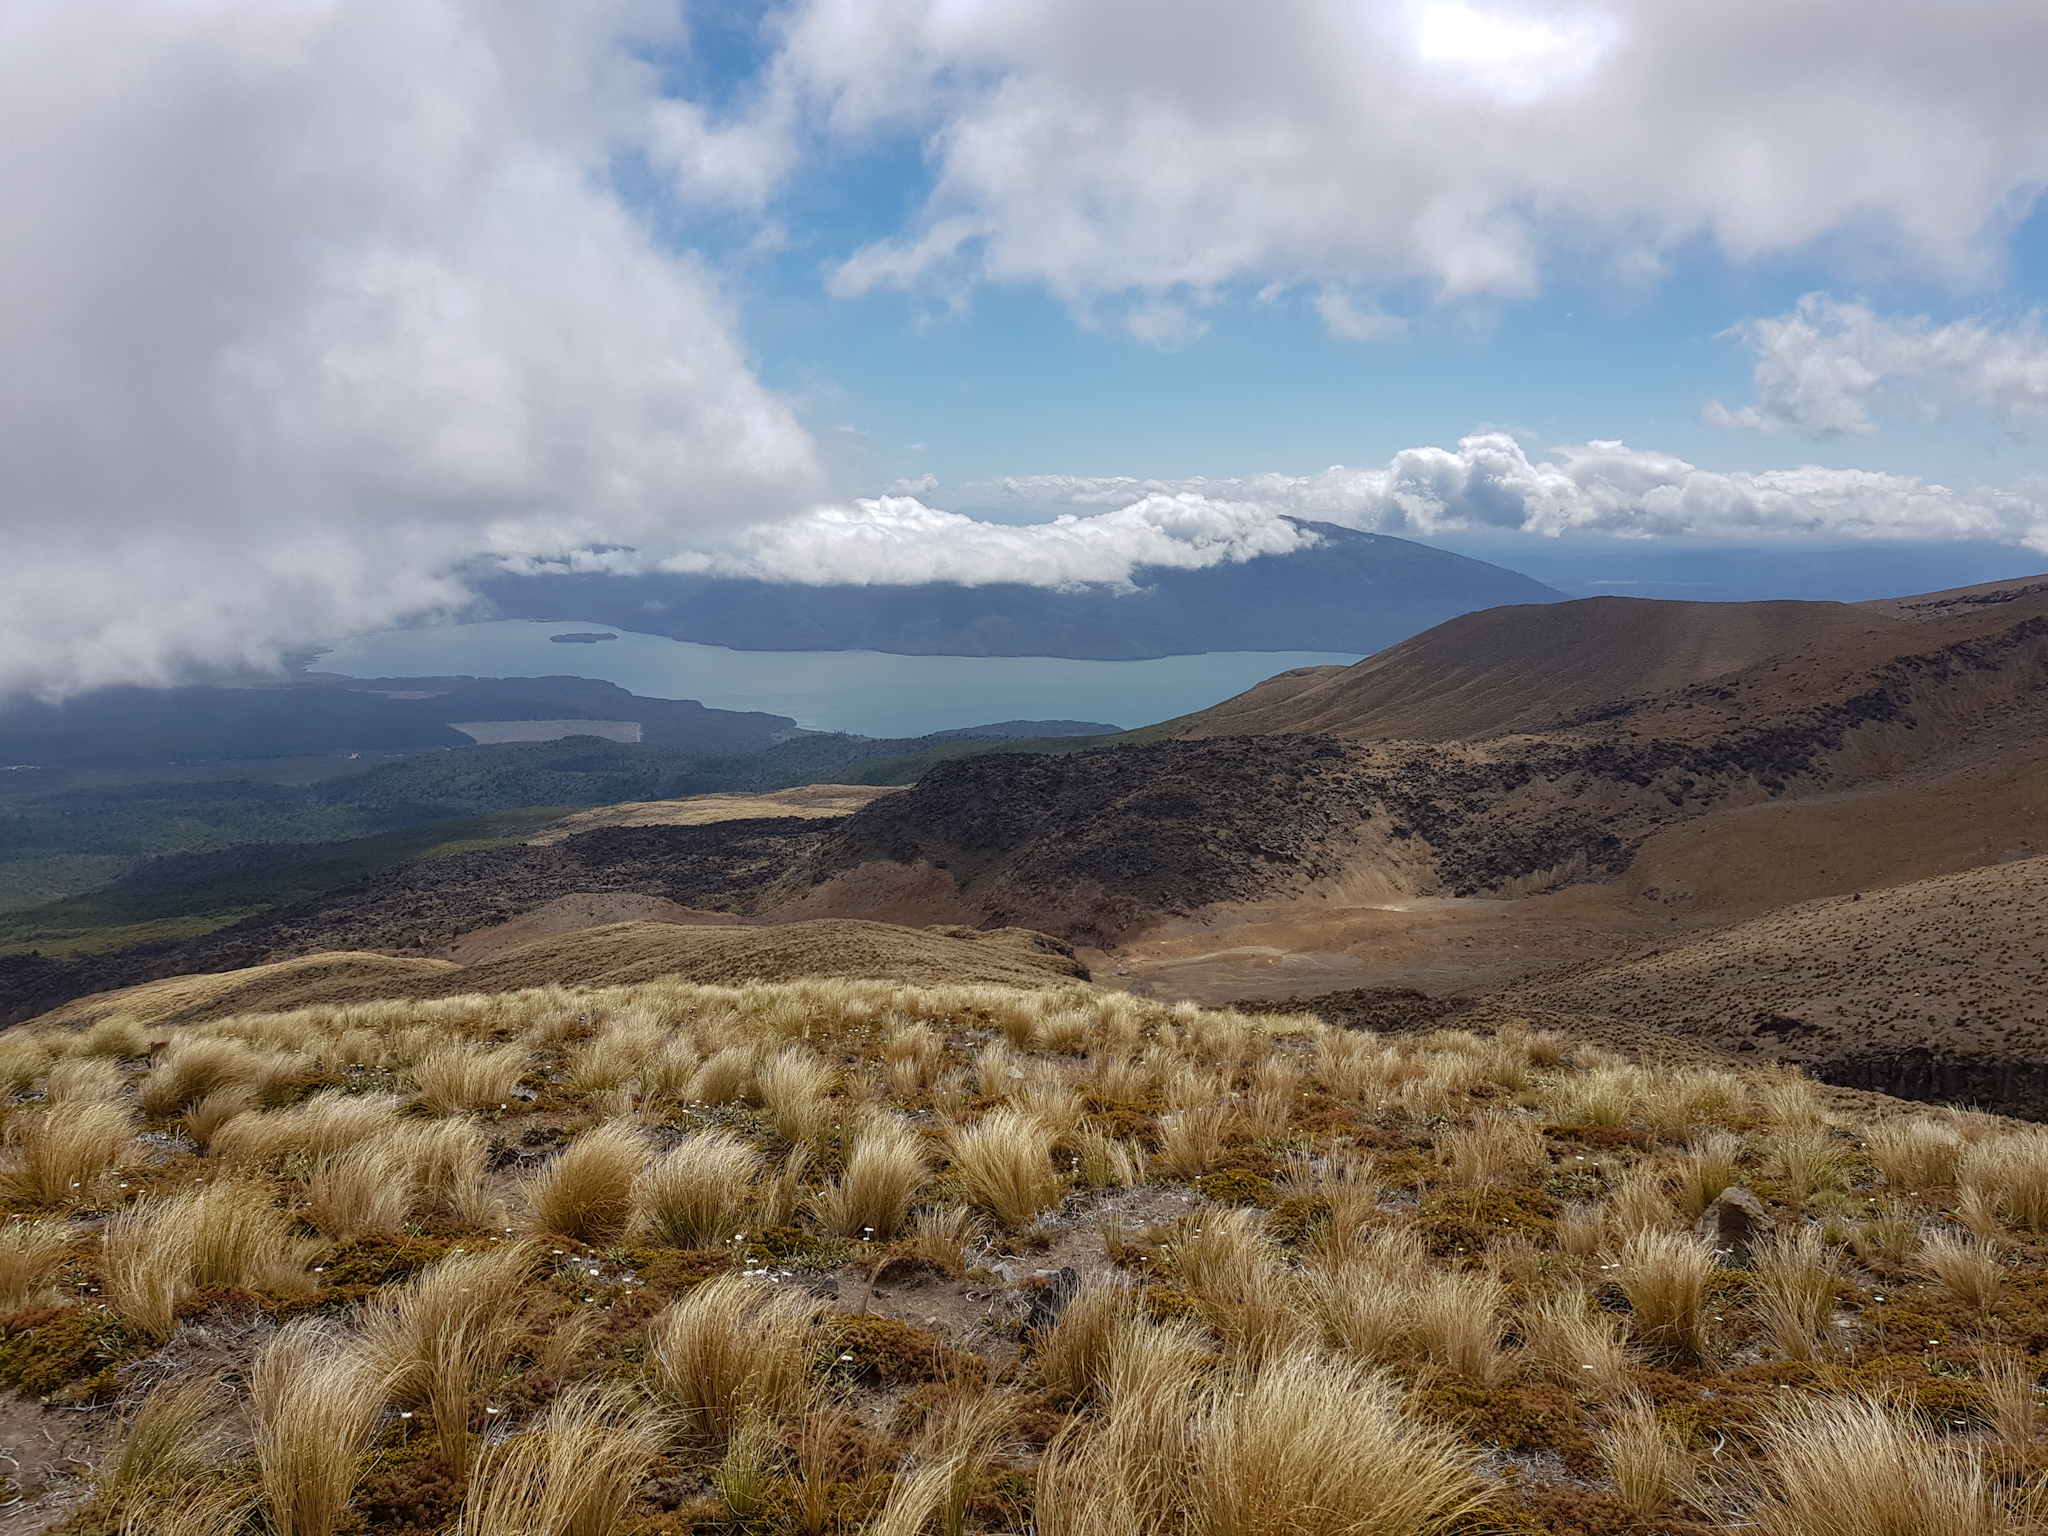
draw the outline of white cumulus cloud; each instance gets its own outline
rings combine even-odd
[[[1941,541],[1968,540],[2022,544],[2048,554],[2048,485],[1962,492],[1912,476],[1814,466],[1755,472],[1709,471],[1672,455],[1635,449],[1611,440],[1561,447],[1535,458],[1512,436],[1487,432],[1463,439],[1456,448],[1422,447],[1403,450],[1383,468],[1334,467],[1313,475],[1177,481],[1057,476],[1014,477],[975,492],[1043,505],[1116,506],[1158,496],[1198,497],[1366,530],[1417,537],[1492,531],[1537,536],[1684,537],[1747,540],[1792,536],[1848,540]]]
[[[1064,513],[1051,522],[1011,527],[929,507],[911,496],[860,499],[850,507],[824,507],[798,518],[759,526],[721,548],[669,559],[664,568],[811,585],[956,583],[966,585],[1017,583],[1049,587],[1128,584],[1139,567],[1195,569],[1295,551],[1317,541],[1278,510],[1194,493],[1161,490],[1123,498],[1114,510],[1084,516]]]
[[[168,679],[195,664],[268,664],[291,646],[461,606],[468,595],[450,572],[477,553],[544,554],[603,542],[680,543],[812,503],[824,488],[810,437],[752,374],[714,280],[689,259],[659,249],[609,186],[614,157],[639,152],[686,197],[746,206],[778,172],[772,132],[757,123],[725,124],[664,98],[642,48],[679,39],[672,12],[634,0],[509,7],[482,0],[23,0],[0,8],[0,532],[0,693]]]
[[[937,179],[920,218],[853,254],[837,274],[839,291],[979,279],[1040,285],[1081,307],[1125,305],[1147,334],[1158,332],[1161,294],[1198,306],[1229,284],[1302,284],[1317,293],[1419,281],[1446,296],[1531,292],[1554,250],[1640,274],[1680,243],[1705,238],[1738,261],[1850,231],[1866,257],[1960,281],[1981,277],[2048,177],[2048,137],[2036,62],[2048,53],[2048,6],[1867,5],[1856,0],[1731,0],[1704,6],[1657,0],[1119,0],[802,0],[790,23],[779,78],[839,133],[910,132],[922,136]],[[1324,307],[1333,329],[1350,334],[1345,308]]]
[[[1755,404],[1731,409],[1714,400],[1706,410],[1709,419],[1721,425],[1818,437],[1875,432],[1872,408],[1884,403],[1924,414],[1968,405],[2011,416],[2048,416],[2048,338],[2035,315],[2004,326],[1966,319],[1939,326],[1924,317],[1901,318],[1878,315],[1869,306],[1811,293],[1789,314],[1750,321],[1737,329],[1757,358],[1754,371]]]

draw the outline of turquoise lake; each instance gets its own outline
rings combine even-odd
[[[874,652],[739,652],[583,622],[500,621],[379,633],[354,639],[325,653],[312,670],[356,677],[478,676],[490,677],[580,676],[605,680],[643,696],[694,699],[710,707],[787,715],[806,728],[898,738],[1013,719],[1067,719],[1137,727],[1207,707],[1279,672],[1301,666],[1355,663],[1356,654],[1309,652],[1224,652],[1136,661],[1098,661],[1035,657],[906,656]],[[618,639],[594,644],[558,644],[550,636],[576,632],[617,634]]]

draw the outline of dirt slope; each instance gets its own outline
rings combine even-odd
[[[1802,1063],[1828,1081],[1916,1098],[1963,1098],[2036,1113],[2048,1105],[2048,858],[2033,858],[1799,905],[1622,962],[1596,964],[1511,989],[1499,999],[1505,1005],[1622,1017],[1640,1025]]]
[[[915,929],[859,921],[823,921],[772,928],[693,928],[657,923],[624,923],[552,937],[469,966],[368,954],[325,954],[220,974],[180,977],[74,1000],[34,1022],[75,1026],[118,1013],[152,1025],[342,1002],[506,992],[549,985],[590,986],[626,985],[671,976],[704,983],[832,977],[890,980],[910,985],[983,984],[1036,987],[1086,981],[1087,973],[1064,944],[1025,930]]]

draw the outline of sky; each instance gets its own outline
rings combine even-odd
[[[551,0],[0,0],[0,647],[0,693],[43,693],[256,665],[347,634],[468,615],[479,572],[667,568],[808,581],[1122,582],[1147,565],[1204,565],[1300,547],[1302,517],[1441,542],[1555,580],[1684,594],[1689,571],[1837,597],[1842,581],[1934,583],[2048,567],[2047,108],[2033,62],[2048,54],[2048,9],[2025,0],[1520,3],[1516,0]]]

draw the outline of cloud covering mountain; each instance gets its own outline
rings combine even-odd
[[[994,527],[905,497],[855,498],[879,480],[845,444],[837,385],[770,387],[742,322],[801,218],[791,200],[863,156],[924,168],[914,197],[866,199],[803,298],[824,307],[899,288],[962,307],[982,285],[1034,290],[1155,345],[1188,345],[1223,308],[1298,290],[1333,335],[1370,342],[1405,330],[1383,302],[1405,283],[1423,306],[1537,293],[1561,260],[1645,284],[1689,241],[1736,263],[1852,238],[1875,264],[1959,284],[1990,282],[2048,172],[2048,137],[2032,61],[2048,50],[2048,13],[2037,6],[1916,7],[1504,3],[1169,0],[795,0],[760,12],[748,59],[720,74],[706,62],[712,12],[661,0],[569,0],[536,9],[468,0],[20,0],[0,20],[0,693],[172,679],[202,665],[257,665],[337,634],[465,611],[478,570],[669,568],[787,581],[1112,584],[1140,565],[1197,570],[1295,548],[1292,513],[1372,531],[1994,539],[2048,549],[2043,493],[2021,475],[1992,490],[1838,467],[1719,471],[1601,439],[1539,452],[1492,433],[1310,477],[1006,482],[1017,495],[1097,514],[1030,528]],[[1743,332],[1760,356],[1756,404],[1722,408],[1736,425],[1860,434],[1893,384],[2021,415],[2040,411],[2039,338],[2025,325],[1907,323],[1833,300]]]

